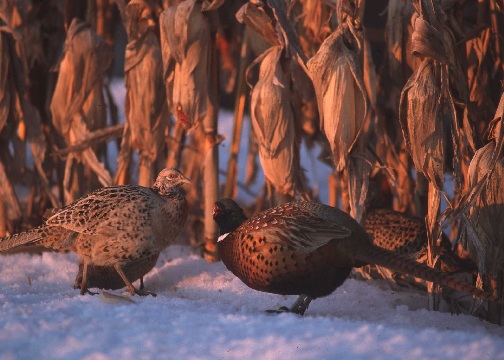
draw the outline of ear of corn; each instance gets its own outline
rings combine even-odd
[[[210,26],[201,9],[197,0],[188,0],[171,7],[162,12],[160,19],[161,43],[165,83],[168,103],[170,110],[177,120],[187,129],[192,129],[204,119],[207,109],[209,76],[210,72],[211,42],[211,35]]]

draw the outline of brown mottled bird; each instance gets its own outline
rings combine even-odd
[[[124,288],[125,283],[113,266],[104,266],[88,265],[86,273],[86,283],[88,288],[112,289],[113,290]],[[143,277],[153,269],[156,264],[160,254],[158,253],[127,264],[121,267],[124,274],[131,284],[140,279],[139,291],[144,289],[144,281]],[[82,285],[84,265],[83,262],[79,262],[79,268],[74,283],[74,289],[80,289]]]
[[[291,202],[267,210],[248,220],[241,209],[232,199],[223,199],[216,202],[213,215],[220,228],[221,235],[218,242],[219,253],[225,266],[248,286],[256,290],[285,295],[299,295],[298,299],[290,309],[284,308],[279,309],[303,315],[312,299],[329,295],[346,280],[352,268],[372,263],[397,271],[402,272],[492,301],[498,301],[496,297],[438,271],[400,255],[373,245],[369,236],[361,226],[347,214],[335,208],[318,203],[305,201]]]
[[[20,245],[35,244],[50,248],[74,251],[83,265],[83,271],[81,285],[81,295],[88,291],[87,278],[87,269],[89,265],[96,266],[113,267],[132,294],[145,295],[150,293],[135,289],[123,270],[156,256],[173,242],[182,230],[187,218],[188,207],[182,185],[190,182],[178,169],[164,169],[159,174],[152,188],[131,185],[111,186],[96,190],[57,211],[39,227],[0,240],[0,252]]]
[[[425,221],[419,218],[389,209],[375,209],[370,211],[366,212],[365,223],[365,227],[366,231],[372,238],[374,245],[409,257],[419,262],[426,263],[427,255],[427,233]],[[450,240],[442,233],[440,252],[440,270],[444,272],[451,272],[464,271],[471,272],[474,270],[472,262],[458,257],[452,250]]]

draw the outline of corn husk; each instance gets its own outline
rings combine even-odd
[[[504,181],[504,157],[502,153],[502,148],[504,141],[504,130],[501,123],[504,118],[504,94],[503,94],[493,122],[491,136],[492,141],[477,151],[472,160],[468,171],[469,187],[472,199],[468,201],[469,211],[467,217],[462,217],[462,232],[461,237],[476,264],[480,273],[488,275],[494,279],[500,271],[504,271],[504,235],[499,224],[504,218],[504,189],[502,185]]]
[[[41,164],[45,161],[46,141],[39,112],[28,99],[27,86],[30,82],[28,76],[31,65],[37,61],[41,61],[41,55],[40,35],[37,30],[38,23],[28,21],[28,12],[31,6],[29,2],[6,2],[0,8],[0,18],[6,23],[0,30],[0,47],[1,51],[0,68],[0,137],[2,141],[15,143],[21,139],[20,147],[15,146],[15,166],[21,168],[25,167],[25,147],[24,142],[28,140],[34,164],[39,177],[40,182],[51,202],[54,207],[61,205],[57,198],[53,195],[45,172]],[[11,184],[7,178],[2,165],[2,184],[6,184],[1,197],[6,209],[5,213],[9,221],[13,221],[21,216],[19,205]],[[22,149],[21,154],[17,151],[19,147]],[[17,128],[17,138],[14,132]]]
[[[421,172],[441,190],[444,182],[445,162],[444,156],[445,138],[443,108],[439,101],[440,95],[440,89],[434,73],[436,65],[429,59],[425,59],[420,66],[406,84],[401,95],[400,120],[406,144],[411,154],[416,169]]]
[[[471,226],[471,230],[465,229],[465,233],[463,237],[465,244],[472,258],[478,266],[479,271],[492,277],[496,276],[498,272],[504,270],[504,234],[501,228],[500,224],[504,218],[504,189],[502,185],[504,181],[504,159],[501,155],[496,163],[493,171],[471,209],[467,217],[469,222],[466,227]],[[473,159],[469,168],[469,186],[471,187],[478,183],[487,170],[490,165],[492,155],[495,149],[495,142],[491,142],[477,151]]]
[[[207,109],[211,51],[211,29],[206,17],[201,11],[198,1],[194,0],[187,0],[162,12],[160,18],[161,44],[167,99],[170,110],[178,122],[188,129],[192,129],[204,119]]]
[[[306,69],[305,63],[306,59],[300,45],[294,28],[288,19],[285,2],[276,0],[269,0],[265,3],[246,3],[237,14],[237,19],[262,37],[271,46],[251,64],[247,72],[260,62],[259,78],[251,93],[251,114],[253,127],[259,150],[259,158],[268,183],[277,193],[274,199],[276,203],[288,201],[297,193],[305,196],[300,172],[299,157],[299,142],[297,138],[295,129],[296,115],[300,109],[293,110],[303,102],[294,103],[291,93],[295,83],[302,83],[301,76],[295,76],[293,69],[297,66]],[[299,79],[293,82],[293,78]]]
[[[415,12],[413,7],[410,1],[394,0],[390,0],[388,5],[387,20],[385,31],[386,41],[388,52],[388,57],[389,75],[395,86],[402,87],[407,78],[418,65],[418,59],[412,56],[411,49],[411,37],[415,20],[418,16]]]
[[[299,41],[305,53],[310,57],[314,55],[323,41],[331,32],[330,26],[329,25],[332,13],[330,7],[322,2],[317,0],[303,0],[293,3],[289,16],[289,17],[294,24],[299,35]]]
[[[330,36],[324,42],[315,56],[309,60],[307,65],[316,91],[320,118],[320,125],[330,143],[337,171],[342,171],[347,166],[349,154],[363,128],[368,105],[365,86],[358,58],[358,49],[349,47],[345,41],[344,36],[353,36],[346,26],[339,28]],[[358,47],[358,42],[355,37],[353,44]]]
[[[281,66],[281,58],[283,50],[283,46],[274,46],[269,49],[250,66],[260,61],[259,78],[251,93],[251,111],[252,123],[259,147],[259,158],[266,177],[279,193],[294,195],[296,189],[299,169],[299,151],[294,129],[294,119],[290,101],[290,77]]]
[[[112,52],[103,41],[89,26],[75,18],[68,29],[64,55],[60,64],[58,79],[51,103],[51,110],[53,123],[57,131],[62,135],[69,146],[81,141],[88,135],[89,131],[103,127],[106,122],[106,109],[103,105],[105,102],[102,87],[103,78],[112,61]],[[71,163],[74,159],[84,162],[97,175],[100,182],[104,187],[112,184],[112,178],[92,149],[87,149],[79,154],[74,154],[67,159],[67,169],[70,168]],[[69,184],[70,170],[66,171],[67,178],[64,183]],[[67,190],[67,201],[72,201],[73,196]]]
[[[125,24],[129,39],[126,49],[125,62],[125,76],[126,94],[125,105],[126,124],[123,135],[121,149],[118,159],[118,171],[116,175],[116,183],[119,178],[125,178],[122,174],[128,167],[131,149],[139,152],[139,185],[149,186],[153,183],[155,174],[154,163],[163,149],[165,132],[169,124],[169,115],[167,107],[164,83],[162,77],[163,71],[161,53],[159,43],[152,29],[155,24],[148,4],[142,1],[136,1],[127,5],[123,14]]]

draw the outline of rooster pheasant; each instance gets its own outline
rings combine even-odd
[[[291,202],[267,210],[248,220],[242,209],[232,199],[223,199],[216,202],[213,213],[213,217],[219,226],[221,234],[218,241],[219,253],[226,267],[248,286],[256,290],[283,295],[300,295],[290,310],[284,307],[279,311],[287,311],[303,315],[312,299],[329,295],[347,279],[353,267],[360,267],[368,263],[379,265],[395,271],[403,272],[459,290],[490,301],[499,301],[496,297],[442,273],[410,259],[373,245],[369,236],[361,226],[347,214],[335,208],[318,203],[305,201]]]
[[[151,188],[131,185],[111,186],[99,189],[54,212],[41,226],[0,240],[0,252],[22,245],[33,244],[60,250],[69,250],[76,253],[83,267],[82,271],[81,294],[88,292],[87,277],[88,266],[113,267],[128,288],[131,294],[146,295],[151,293],[135,289],[126,275],[124,271],[138,263],[147,262],[172,243],[182,230],[187,218],[188,207],[182,185],[190,182],[178,169],[165,169],[160,172]]]

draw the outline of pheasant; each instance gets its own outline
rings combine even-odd
[[[425,222],[422,219],[389,209],[377,209],[366,212],[365,221],[365,227],[366,231],[372,238],[374,245],[408,256],[419,262],[425,263],[427,255],[427,234]],[[449,239],[442,233],[440,252],[440,270],[444,272],[451,272],[466,271],[470,274],[474,269],[474,264],[470,261],[460,258],[454,253]]]
[[[152,258],[172,243],[182,230],[187,218],[188,208],[182,184],[191,183],[178,169],[165,169],[160,172],[151,188],[131,185],[111,186],[98,189],[55,212],[39,227],[0,240],[0,252],[22,245],[33,244],[60,250],[69,250],[75,252],[83,266],[81,286],[81,294],[88,292],[87,275],[88,266],[113,267],[128,288],[131,294],[147,295],[151,293],[135,289],[123,270]]]
[[[88,265],[86,273],[86,283],[88,288],[112,289],[113,290],[119,289],[124,287],[125,283],[113,266],[102,266]],[[156,264],[160,254],[158,253],[131,263],[126,264],[122,268],[125,275],[130,282],[133,283],[137,280],[140,280],[140,285],[139,290],[144,290],[144,276],[152,270]],[[84,263],[80,261],[78,271],[74,283],[74,289],[80,289],[82,284]]]
[[[242,209],[232,199],[222,199],[215,203],[213,217],[219,226],[221,235],[218,240],[218,249],[222,260],[228,269],[248,286],[255,290],[284,295],[300,295],[291,308],[282,307],[279,311],[287,311],[303,315],[312,299],[329,295],[345,281],[353,267],[360,267],[368,263],[379,265],[395,271],[403,272],[459,290],[490,301],[499,301],[496,297],[472,286],[403,256],[375,246],[366,232],[352,217],[338,209],[318,203],[306,201],[291,202],[266,210],[248,220]]]

